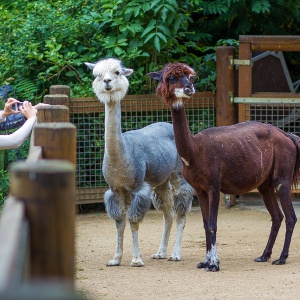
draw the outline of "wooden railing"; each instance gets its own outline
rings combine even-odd
[[[80,299],[74,295],[75,253],[74,233],[75,205],[75,173],[76,151],[76,127],[68,122],[66,107],[49,106],[38,109],[38,121],[33,130],[29,155],[27,160],[14,163],[10,168],[11,179],[9,196],[5,202],[3,211],[0,220],[0,299],[51,299],[58,295],[64,299]]]

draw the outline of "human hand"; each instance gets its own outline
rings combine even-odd
[[[41,107],[48,106],[49,106],[49,104],[43,103],[39,103],[34,106],[33,107],[37,109]]]
[[[20,110],[22,114],[23,114],[26,119],[29,119],[33,117],[36,117],[37,111],[37,109],[33,106],[32,105],[29,101],[24,101],[22,106],[19,107]]]
[[[8,98],[6,102],[2,113],[2,117],[4,118],[12,114],[17,114],[21,112],[17,110],[15,110],[12,108],[19,103],[20,103],[20,101],[14,98]]]

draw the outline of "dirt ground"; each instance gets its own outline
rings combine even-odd
[[[290,254],[286,264],[282,266],[272,265],[271,262],[279,257],[283,246],[285,227],[283,223],[273,250],[272,260],[264,263],[257,263],[253,260],[262,254],[266,244],[271,224],[269,213],[263,211],[238,205],[230,209],[220,208],[218,222],[218,233],[217,238],[220,267],[220,272],[206,272],[202,269],[197,269],[196,265],[205,258],[205,240],[200,209],[195,205],[187,218],[187,222],[184,232],[182,244],[182,260],[178,262],[151,259],[151,254],[155,253],[159,245],[162,232],[163,219],[161,213],[155,210],[149,212],[140,227],[139,234],[141,252],[145,266],[138,268],[130,267],[132,244],[130,229],[128,223],[125,230],[124,249],[122,265],[117,267],[107,267],[106,262],[113,257],[115,249],[116,231],[114,222],[108,218],[104,210],[98,212],[78,214],[76,220],[76,248],[77,254],[76,261],[76,289],[79,294],[91,300],[98,299],[140,300],[173,299],[187,300],[204,299],[300,299],[300,226],[297,222],[290,249]],[[169,244],[168,255],[172,252],[175,239],[175,221],[174,223]]]

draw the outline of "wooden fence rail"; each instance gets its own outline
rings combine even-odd
[[[74,294],[75,254],[74,228],[75,210],[75,172],[76,150],[76,128],[73,124],[66,122],[65,107],[58,107],[53,105],[38,109],[38,124],[34,127],[31,142],[31,147],[27,160],[14,163],[10,168],[11,180],[9,196],[5,203],[0,222],[0,253],[2,261],[0,265],[0,299],[40,299],[42,293],[42,299],[54,299],[54,295],[59,295],[65,299],[80,299]],[[51,121],[48,123],[40,123],[41,119],[43,122]]]

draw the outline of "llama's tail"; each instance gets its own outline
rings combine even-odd
[[[300,137],[292,133],[288,133],[281,129],[277,127],[276,127],[278,131],[279,131],[287,137],[292,140],[296,148],[296,161],[293,174],[292,185],[295,189],[297,187],[298,183],[300,180]]]
[[[186,181],[183,176],[181,172],[182,171],[177,171],[172,174],[171,179],[171,183],[173,188],[174,194],[174,210],[177,214],[182,215],[183,215],[189,212],[191,208],[193,200],[193,195],[195,194],[194,190]]]
[[[297,152],[296,153],[296,161],[294,169],[293,178],[293,184],[294,188],[296,188],[300,179],[300,142],[300,137],[294,134],[290,133],[287,133],[288,137],[292,140],[296,147]]]

